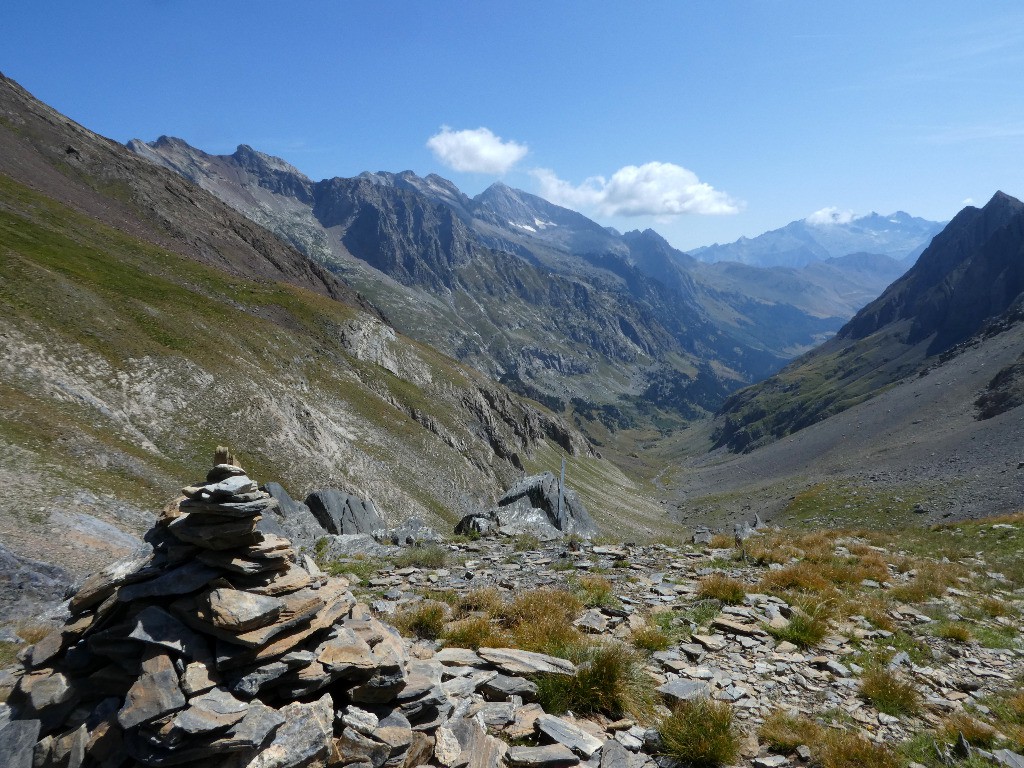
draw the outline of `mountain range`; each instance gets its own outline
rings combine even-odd
[[[793,356],[828,338],[849,316],[903,271],[899,263],[884,255],[850,255],[798,269],[758,269],[736,264],[704,264],[673,248],[653,230],[618,234],[575,212],[498,182],[472,199],[440,176],[379,172],[313,182],[287,163],[243,145],[232,155],[209,155],[178,139],[163,137],[149,144],[135,139],[127,144],[136,154],[176,171],[282,237],[365,294],[404,333],[436,347],[569,418],[593,440],[607,446],[626,430],[673,430],[716,410],[732,391],[774,372]]]

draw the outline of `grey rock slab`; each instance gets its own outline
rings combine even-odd
[[[520,696],[524,702],[531,702],[536,700],[538,692],[537,684],[532,681],[519,677],[498,674],[483,684],[479,689],[485,698],[494,701],[507,701],[513,696]]]
[[[222,519],[214,517],[215,522],[211,521],[208,515],[184,513],[168,523],[168,529],[180,541],[206,549],[226,549],[256,543],[262,539],[262,534],[256,531],[257,518]]]
[[[111,564],[87,578],[71,599],[69,606],[71,613],[75,615],[86,609],[102,602],[114,593],[115,589],[135,577],[143,578],[147,575],[145,571],[152,562],[153,553],[150,547],[146,546]]]
[[[0,753],[3,757],[7,768],[33,768],[33,754],[34,748],[39,738],[40,728],[40,721],[33,719],[14,719],[9,707],[0,704]]]
[[[521,500],[527,501],[531,507],[541,509],[552,526],[561,532],[567,534],[575,533],[585,537],[596,535],[598,528],[575,492],[567,487],[562,489],[562,504],[559,508],[559,481],[550,471],[541,474],[525,477],[499,499],[498,504],[499,508],[511,505]]]
[[[787,757],[779,755],[771,755],[763,757],[755,757],[752,762],[753,768],[779,768],[791,764]]]
[[[338,489],[327,489],[311,493],[305,500],[306,505],[320,524],[329,534],[369,534],[387,527],[372,501],[367,501]]]
[[[605,743],[601,753],[599,768],[631,768],[630,763],[630,751],[635,752],[639,749],[629,750],[622,744],[617,741],[610,741]],[[630,737],[637,741],[642,744],[639,740],[634,737]],[[619,734],[615,734],[617,739]]]
[[[597,634],[604,633],[608,628],[608,620],[599,609],[589,609],[582,614],[574,623],[575,626],[588,633]]]
[[[486,663],[479,655],[470,649],[458,648],[445,648],[437,652],[433,658],[437,661],[446,666],[485,667]]]
[[[203,596],[204,607],[208,609],[211,622],[217,627],[237,632],[242,632],[271,624],[279,617],[285,605],[281,599],[270,596],[256,595],[245,591],[227,588],[218,588],[212,590]]]
[[[212,732],[227,728],[242,720],[249,706],[222,689],[215,689],[189,700],[188,708],[178,713],[173,720],[173,730],[185,735],[193,736]]]
[[[657,691],[662,694],[667,698],[674,701],[687,701],[699,698],[705,698],[710,696],[710,689],[707,683],[700,681],[696,681],[677,679],[658,687]]]
[[[317,701],[309,704],[292,703],[281,708],[280,713],[286,721],[275,733],[272,741],[259,752],[244,768],[298,768],[325,760],[331,753],[333,730],[333,702],[330,694],[326,694]]]
[[[511,747],[506,754],[506,759],[510,766],[517,768],[560,768],[564,766],[571,766],[579,764],[580,758],[561,743],[537,747]]]
[[[196,591],[220,575],[219,570],[201,562],[193,560],[167,571],[149,580],[120,587],[117,599],[122,602],[132,602],[144,599],[182,595]]]
[[[544,654],[506,648],[489,648],[483,647],[478,650],[479,656],[502,671],[512,675],[526,675],[542,673],[573,675],[576,671],[575,664],[566,660]]]
[[[141,611],[135,618],[135,624],[126,636],[149,645],[163,647],[191,660],[206,662],[212,660],[212,652],[206,639],[187,627],[165,610],[157,606],[149,606]]]
[[[567,720],[552,715],[544,714],[537,718],[536,726],[538,730],[556,742],[565,746],[585,759],[589,758],[602,748],[603,742]]]
[[[159,648],[151,648],[143,659],[141,675],[128,691],[124,705],[118,713],[118,721],[123,729],[128,729],[181,709],[186,705],[186,699],[179,687],[178,676],[170,657]]]
[[[1007,749],[998,749],[993,751],[993,757],[997,764],[1011,768],[1024,768],[1024,756]]]
[[[311,548],[317,540],[327,532],[305,504],[293,499],[282,486],[274,482],[270,482],[263,486],[264,490],[279,503],[275,515],[265,515],[265,519],[277,519],[286,534],[294,543]]]

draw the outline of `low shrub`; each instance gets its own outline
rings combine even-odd
[[[742,603],[747,591],[746,587],[739,581],[721,574],[713,574],[699,581],[697,594],[699,598],[711,598],[719,600],[724,604],[733,605]]]
[[[547,675],[538,677],[538,700],[547,713],[562,713],[568,711],[586,715],[601,714],[615,719],[627,715],[641,721],[649,720],[652,715],[655,701],[653,680],[645,669],[643,657],[626,645],[618,643],[608,643],[591,647],[576,655],[577,671],[575,675]]]
[[[703,698],[677,703],[671,715],[663,720],[659,727],[664,754],[679,763],[696,768],[711,768],[733,762],[738,754],[739,741],[733,723],[733,713],[730,704]]]
[[[913,684],[901,678],[892,671],[880,666],[868,667],[861,678],[860,694],[881,712],[894,716],[914,714],[919,711],[921,702],[920,696]]]

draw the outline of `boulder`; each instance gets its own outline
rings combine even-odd
[[[497,533],[508,535],[530,534],[543,541],[554,540],[566,535],[576,535],[589,538],[597,534],[597,527],[575,492],[568,488],[564,490],[561,510],[559,510],[559,482],[551,472],[524,478],[498,500],[497,506],[485,512],[476,512],[465,516],[454,529],[457,534],[491,535]]]
[[[550,471],[541,474],[526,477],[504,494],[498,502],[498,509],[514,504],[521,499],[526,499],[532,508],[543,510],[553,527],[565,534],[577,534],[586,538],[597,534],[597,527],[575,492],[567,486],[564,490],[562,507],[559,511],[559,481]]]
[[[367,501],[338,489],[326,489],[311,493],[306,499],[306,505],[319,523],[329,534],[370,534],[387,528],[372,501]]]
[[[268,482],[261,488],[279,503],[274,513],[266,514],[257,526],[258,531],[286,536],[298,547],[312,550],[315,542],[327,532],[310,510],[306,504],[293,499],[281,485],[275,482]]]

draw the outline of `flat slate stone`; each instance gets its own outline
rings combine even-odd
[[[567,660],[543,654],[507,648],[480,648],[478,652],[479,656],[502,671],[514,675],[546,673],[554,674],[573,675],[576,671],[575,665]]]
[[[536,700],[538,692],[538,685],[532,681],[519,677],[498,674],[483,684],[480,689],[485,698],[494,701],[507,701],[513,696],[519,696],[525,702],[531,702]]]
[[[285,605],[283,601],[275,597],[256,595],[241,590],[225,588],[218,588],[210,591],[200,599],[209,612],[209,617],[214,626],[239,633],[274,623],[281,613]]]
[[[280,713],[286,721],[275,733],[272,741],[267,745],[247,764],[246,768],[291,768],[295,766],[307,766],[326,759],[331,753],[334,715],[333,702],[330,696],[326,694],[316,702],[305,704],[292,703],[281,708]]]
[[[710,689],[706,682],[677,679],[669,682],[657,688],[658,692],[671,699],[677,701],[689,701],[698,698],[705,698],[710,696]]]
[[[190,629],[162,608],[155,606],[148,606],[135,617],[135,625],[126,636],[150,645],[163,647],[191,660],[206,662],[212,660],[212,654],[206,639]]]
[[[183,735],[192,736],[209,733],[228,728],[242,720],[249,706],[222,689],[215,689],[189,701],[189,707],[176,715],[173,721],[173,729]]]
[[[579,757],[561,743],[538,747],[511,747],[506,754],[506,759],[509,764],[517,768],[560,768],[564,766],[572,766],[580,763]]]
[[[6,768],[33,768],[33,752],[39,737],[40,727],[40,721],[32,719],[12,719],[10,707],[0,705],[0,753],[3,757]]]
[[[157,648],[149,650],[143,661],[141,675],[128,691],[124,705],[118,713],[118,721],[125,730],[181,709],[186,705],[186,700],[180,689],[177,675],[170,657]]]
[[[601,749],[604,742],[598,739],[567,720],[548,714],[544,714],[537,718],[536,726],[539,731],[558,743],[563,745],[582,757],[588,759]]]
[[[131,602],[150,598],[182,595],[196,591],[220,575],[220,571],[201,562],[193,560],[181,566],[165,572],[153,579],[121,587],[118,593],[118,600],[122,602]]]

